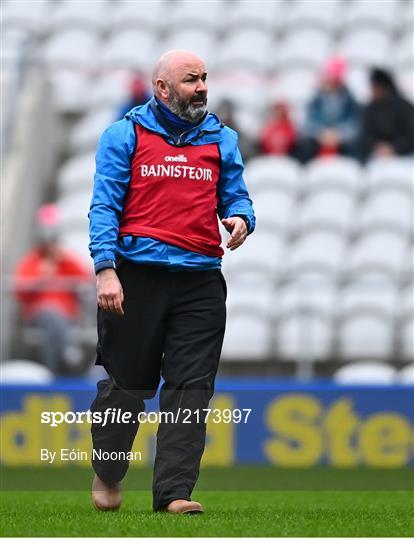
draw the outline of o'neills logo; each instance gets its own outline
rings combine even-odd
[[[141,165],[141,176],[144,177],[149,176],[160,177],[179,178],[195,180],[199,180],[212,181],[212,170],[204,168],[181,165]],[[168,156],[175,160],[181,156],[176,157]],[[182,157],[187,161],[185,156]]]
[[[167,162],[187,162],[187,157],[182,154],[181,154],[177,156],[167,156],[163,159]]]

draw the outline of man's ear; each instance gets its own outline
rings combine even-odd
[[[166,82],[162,79],[157,79],[156,84],[157,89],[159,97],[166,100],[169,98],[169,88]]]

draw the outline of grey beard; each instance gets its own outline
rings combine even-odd
[[[190,122],[195,122],[201,119],[205,113],[207,109],[207,105],[206,104],[201,107],[197,107],[191,103],[186,103],[181,100],[175,91],[171,86],[170,88],[170,95],[168,105],[171,111],[179,117],[184,120]]]

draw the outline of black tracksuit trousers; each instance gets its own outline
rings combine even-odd
[[[158,389],[161,374],[164,380],[160,393],[160,411],[200,410],[199,423],[196,415],[191,415],[190,423],[184,423],[182,414],[177,423],[159,422],[153,483],[153,510],[161,510],[174,499],[189,499],[198,477],[200,462],[205,446],[206,425],[203,420],[203,409],[207,408],[214,391],[214,385],[224,334],[226,314],[226,285],[220,270],[184,271],[172,271],[160,266],[138,265],[124,259],[116,270],[124,291],[124,316],[117,316],[98,308],[98,330],[97,363],[104,366],[110,377],[99,382],[97,395],[91,407],[92,412],[113,408],[132,413],[132,419],[145,409],[144,400],[152,398]],[[122,423],[92,423],[93,449],[105,452],[130,452],[139,423]],[[101,460],[93,458],[92,462],[95,472],[105,483],[112,485],[122,480],[128,469],[128,460]]]

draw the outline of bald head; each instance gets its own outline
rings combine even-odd
[[[200,119],[205,114],[207,99],[207,90],[206,79],[207,75],[204,63],[195,53],[185,50],[172,50],[163,54],[156,63],[152,76],[152,83],[154,94],[158,99],[164,103],[176,114],[186,120],[194,122]]]

